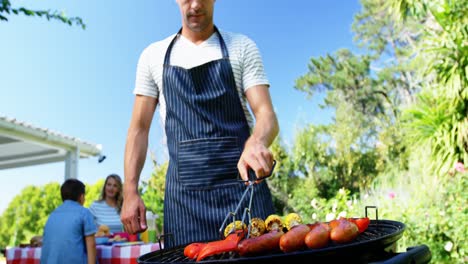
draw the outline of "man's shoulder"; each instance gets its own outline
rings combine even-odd
[[[227,38],[234,41],[242,41],[251,40],[248,36],[242,33],[235,32],[224,30],[220,30],[220,32],[223,37],[223,38]]]
[[[250,49],[250,47],[255,46],[255,42],[248,36],[246,34],[233,32],[230,31],[220,30],[220,32],[222,36],[228,47],[229,47],[235,50],[243,50]]]

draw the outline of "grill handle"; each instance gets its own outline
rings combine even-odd
[[[429,250],[428,246],[424,245],[418,245],[420,246],[411,247],[407,248],[406,252],[399,253],[395,256],[391,258],[384,261],[369,263],[372,264],[422,264],[429,263],[432,257],[431,251]]]
[[[273,163],[272,168],[269,174],[262,177],[257,178],[255,171],[250,168],[248,170],[248,177],[249,179],[244,181],[240,176],[240,173],[238,173],[238,177],[237,175],[238,181],[252,184],[260,181],[271,176],[272,176],[274,168],[275,168],[276,164],[276,160],[273,160]]]
[[[174,237],[172,233],[166,233],[168,234],[163,234],[158,237],[159,250],[158,251],[161,257],[163,256],[163,252],[166,251],[162,249],[170,248],[172,247],[172,246],[170,242],[173,242],[170,240],[174,240]],[[166,239],[166,238],[170,238],[171,239]]]
[[[371,208],[375,209],[375,213],[376,219],[374,220],[379,220],[378,217],[378,210],[377,206],[365,206],[365,217],[368,217],[368,209]]]

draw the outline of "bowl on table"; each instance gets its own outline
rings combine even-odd
[[[111,239],[107,236],[97,236],[95,237],[96,245],[100,245],[107,244],[109,243],[109,239]]]

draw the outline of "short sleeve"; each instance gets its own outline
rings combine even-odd
[[[244,49],[242,57],[242,84],[245,92],[249,88],[258,85],[270,85],[265,72],[263,63],[260,52],[257,46],[254,41],[247,37],[245,37],[243,45]]]
[[[95,222],[94,223],[94,218],[90,211],[86,208],[85,207],[83,213],[84,231],[84,235],[87,236],[95,234],[97,232],[97,228]]]
[[[158,98],[159,95],[158,88],[154,80],[153,76],[151,72],[150,57],[151,59],[150,53],[150,49],[146,48],[141,54],[137,66],[135,83],[134,94],[143,95]]]

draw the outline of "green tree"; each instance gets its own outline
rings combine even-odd
[[[321,169],[329,177],[328,182],[337,181],[353,193],[359,188],[367,187],[378,173],[396,167],[403,169],[407,168],[407,154],[400,123],[402,109],[413,103],[417,92],[421,89],[422,78],[417,74],[419,60],[412,57],[419,44],[422,26],[417,19],[408,20],[404,27],[395,22],[384,0],[361,0],[362,9],[355,17],[353,28],[356,43],[365,50],[363,55],[356,55],[347,49],[339,50],[333,54],[311,59],[308,72],[297,79],[295,88],[312,96],[318,93],[325,93],[324,107],[333,109],[335,113],[335,120],[327,129],[327,134],[315,140],[330,139],[328,153],[333,154],[333,159]],[[335,186],[327,196],[333,195],[341,187]]]
[[[468,0],[455,1],[449,0],[434,1],[418,0],[392,0],[387,3],[397,18],[401,18],[400,24],[404,24],[413,17],[426,21],[426,29],[421,37],[423,40],[416,55],[416,59],[426,60],[419,74],[426,80],[423,87],[423,91],[419,97],[417,103],[405,112],[407,130],[409,135],[408,144],[421,147],[430,146],[432,159],[431,166],[442,175],[450,170],[456,162],[468,163],[468,81],[467,77],[468,61]]]
[[[307,134],[301,135],[295,145],[301,153],[307,153],[307,158],[313,161],[319,162],[320,156],[326,156],[325,163],[319,163],[314,166],[308,166],[309,171],[303,171],[323,182],[321,188],[323,197],[333,197],[338,189],[344,187],[354,192],[367,186],[375,175],[377,157],[374,149],[378,136],[378,131],[392,124],[396,117],[396,113],[388,92],[375,83],[379,82],[370,76],[370,56],[356,56],[348,50],[339,50],[336,54],[318,58],[312,58],[309,67],[309,72],[296,81],[296,88],[311,95],[320,92],[326,92],[325,106],[335,110],[335,122],[321,129],[321,134],[310,137],[311,142],[304,144],[304,140]],[[316,148],[310,144],[322,145],[326,140],[326,147],[320,146]],[[307,146],[308,150],[306,152],[303,146]]]
[[[10,245],[17,245],[21,243],[29,243],[29,239],[34,235],[41,235],[49,214],[58,206],[61,204],[60,191],[59,192],[60,186],[58,183],[50,183],[42,187],[28,186],[23,189],[21,193],[15,197],[3,214],[0,223],[0,244],[3,246]]]
[[[22,7],[12,7],[10,0],[0,0],[0,21],[8,21],[8,15],[17,15],[22,14],[28,16],[33,16],[44,17],[48,20],[58,20],[69,25],[75,25],[79,26],[83,29],[87,28],[83,21],[80,17],[68,17],[64,12],[60,12],[56,10],[52,11],[53,10],[32,10],[28,8]]]
[[[270,149],[276,162],[275,168],[271,177],[266,180],[267,183],[271,191],[273,200],[275,207],[277,213],[281,215],[286,213],[296,211],[291,206],[289,202],[289,194],[295,187],[298,181],[298,177],[296,176],[295,171],[294,164],[290,154],[286,148],[282,143],[280,137],[277,137],[273,143],[270,147]]]
[[[165,181],[168,164],[167,162],[159,165],[153,157],[153,165],[154,169],[148,181],[142,181],[142,185],[139,189],[140,193],[142,194],[142,198],[146,206],[146,209],[158,215],[157,226],[159,230],[163,230],[164,208]]]
[[[105,179],[99,179],[94,185],[86,184],[86,188],[85,201],[84,205],[85,207],[89,207],[94,201],[100,199],[103,186],[104,186]]]

